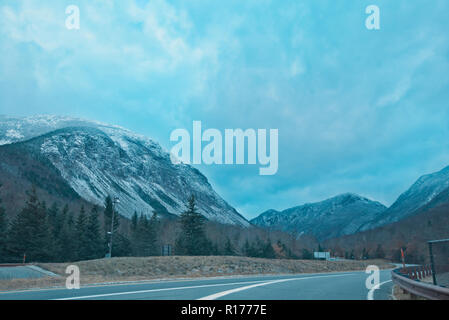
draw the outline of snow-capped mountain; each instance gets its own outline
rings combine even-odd
[[[191,166],[183,164],[171,164],[169,153],[152,140],[123,128],[86,120],[54,116],[39,116],[23,118],[4,117],[0,118],[0,152],[0,157],[11,159],[12,149],[22,148],[25,152],[33,154],[32,161],[40,161],[45,170],[55,171],[70,188],[83,199],[93,204],[102,205],[107,195],[118,196],[120,200],[117,209],[124,216],[131,216],[135,211],[151,215],[153,211],[163,214],[173,214],[178,215],[183,212],[188,198],[192,194],[196,196],[199,212],[209,219],[223,223],[249,226],[249,222],[215,192],[204,175]],[[0,164],[0,168],[8,174],[20,172],[19,168],[12,168],[13,162],[9,160],[8,165]],[[27,173],[31,165],[27,165]],[[23,174],[19,177],[24,178]]]
[[[449,166],[437,172],[421,176],[408,190],[401,194],[395,202],[384,212],[376,217],[376,219],[362,226],[361,230],[366,230],[387,224],[396,222],[414,214],[423,209],[429,209],[441,203],[449,201]]]
[[[370,221],[374,220],[376,216],[386,210],[386,207],[379,202],[373,201],[355,194],[347,193],[320,202],[314,203],[306,204],[281,211],[271,210],[265,212],[250,221],[252,224],[260,226],[284,231],[293,232],[299,235],[304,234],[314,235],[317,239],[322,240],[355,233],[359,230],[360,226]]]
[[[67,127],[74,127],[79,126],[111,128],[122,129],[120,130],[128,131],[117,126],[113,126],[94,121],[68,117],[51,115],[40,115],[28,117],[11,117],[3,115],[0,115],[0,145],[9,144],[20,141],[24,141],[55,130]]]

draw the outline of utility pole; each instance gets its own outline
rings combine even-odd
[[[111,234],[110,235],[109,252],[109,258],[112,258],[112,248],[113,240],[114,222],[115,208],[115,204],[121,203],[120,202],[118,197],[115,197],[112,202],[112,214],[111,227],[111,231],[107,233]]]

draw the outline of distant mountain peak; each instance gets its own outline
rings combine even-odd
[[[259,226],[302,234],[310,234],[315,236],[320,240],[331,238],[354,233],[365,223],[373,220],[375,216],[386,210],[385,206],[378,202],[374,201],[353,193],[344,193],[319,202],[309,203],[281,211],[269,210],[263,213],[249,222]]]
[[[373,228],[398,221],[414,214],[425,207],[438,205],[438,204],[449,200],[448,192],[449,186],[449,166],[447,166],[442,169],[433,173],[423,175],[416,180],[409,189],[402,193],[394,203],[384,212],[371,222],[362,227],[362,230],[374,229]]]

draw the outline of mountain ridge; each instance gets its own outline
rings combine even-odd
[[[249,222],[262,227],[267,227],[283,231],[294,232],[298,234],[311,234],[321,240],[357,232],[360,225],[373,219],[375,215],[385,210],[385,206],[379,202],[370,200],[369,199],[353,193],[344,193],[319,202],[309,203],[279,211],[271,209],[254,218]]]
[[[123,215],[129,217],[136,211],[149,215],[154,211],[161,213],[178,215],[184,211],[188,197],[192,194],[196,195],[199,212],[209,219],[223,223],[249,226],[249,222],[216,193],[205,176],[198,170],[186,164],[172,164],[168,153],[157,143],[143,135],[139,135],[118,126],[111,126],[87,120],[84,127],[84,120],[65,117],[60,118],[53,116],[38,116],[35,121],[31,116],[22,121],[17,118],[8,118],[6,125],[0,120],[0,133],[11,133],[7,136],[0,135],[2,142],[9,140],[0,147],[4,153],[19,143],[32,153],[37,163],[43,159],[50,162],[57,170],[64,181],[84,200],[97,205],[103,205],[104,199],[107,195],[119,195],[120,199],[117,209]],[[49,171],[54,170],[47,165]],[[32,127],[38,122],[37,128]],[[9,131],[14,129],[14,135]]]
[[[449,166],[447,166],[438,171],[420,176],[406,191],[401,194],[393,204],[373,221],[361,227],[361,231],[373,229],[386,224],[390,224],[411,216],[417,213],[421,210],[425,208],[433,207],[441,203],[449,201]]]
[[[280,211],[272,209],[266,211],[250,221],[252,223],[264,227],[279,229],[285,231],[292,231],[302,233],[310,233],[323,240],[345,236],[375,229],[401,221],[420,213],[449,202],[449,166],[447,166],[438,171],[420,176],[408,189],[401,194],[391,206],[382,210],[377,210],[375,214],[370,213],[363,219],[356,221],[348,219],[347,223],[352,226],[340,232],[324,235],[319,232],[318,227],[313,228],[309,225],[313,223],[318,223],[317,217],[311,217],[310,222],[305,219],[301,220],[302,226],[295,222],[298,218],[298,212],[306,212],[308,208],[334,201],[340,198],[348,197],[354,199],[364,199],[370,201],[374,204],[379,202],[373,201],[353,193],[346,193],[315,203],[307,203]],[[322,214],[325,215],[328,209],[324,208]],[[289,214],[294,214],[290,218]]]

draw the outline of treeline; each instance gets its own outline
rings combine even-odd
[[[72,212],[67,205],[60,207],[56,204],[48,207],[44,201],[40,201],[34,187],[28,194],[28,198],[21,211],[14,217],[8,219],[0,201],[0,262],[22,262],[23,260],[37,262],[67,262],[103,258],[110,252],[111,232],[112,228],[112,256],[151,256],[162,255],[162,245],[171,245],[171,255],[237,255],[263,258],[312,259],[311,251],[315,243],[306,238],[299,240],[292,236],[284,233],[270,232],[256,228],[243,228],[215,223],[208,221],[198,212],[193,195],[189,200],[185,211],[175,220],[163,219],[155,212],[149,219],[146,215],[135,212],[130,220],[122,217],[115,211],[112,197],[107,197],[102,208],[95,206],[87,208],[83,206],[76,212]]]
[[[9,222],[6,217],[5,210],[0,205],[0,262],[20,262],[24,261],[45,262],[61,262],[94,259],[104,257],[108,249],[108,234],[111,224],[113,207],[111,197],[106,198],[104,210],[94,206],[87,213],[83,205],[79,213],[75,214],[70,211],[67,205],[61,208],[54,204],[49,208],[44,201],[39,201],[34,187],[29,193],[28,198],[22,210]],[[114,238],[113,255],[123,255],[133,249],[131,243],[126,236],[117,231],[120,223],[119,215],[115,215],[114,222]]]

